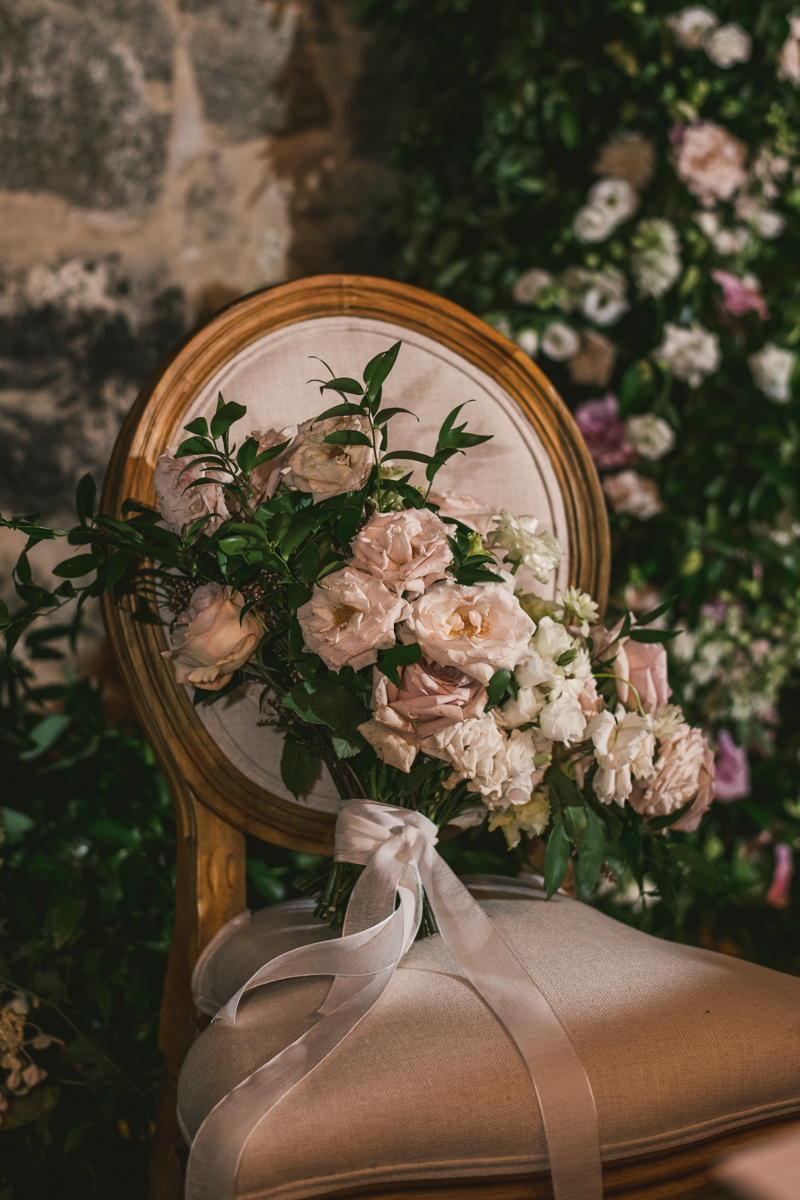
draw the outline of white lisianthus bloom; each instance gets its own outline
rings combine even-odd
[[[553,277],[548,271],[537,268],[531,268],[518,277],[512,289],[512,296],[518,304],[526,305],[535,304],[544,291],[554,283]]]
[[[678,379],[686,380],[690,387],[697,388],[709,376],[717,371],[721,358],[718,336],[704,328],[698,321],[694,321],[689,329],[665,321],[663,343],[652,353],[655,359],[673,372]]]
[[[565,609],[582,622],[596,623],[599,615],[598,605],[593,598],[576,587],[572,586],[565,591],[561,593],[562,603]]]
[[[601,180],[590,189],[586,205],[579,210],[573,222],[573,230],[578,240],[584,243],[598,243],[607,239],[617,226],[629,218],[638,206],[638,195],[626,180],[619,178],[607,178]]]
[[[795,353],[768,342],[760,351],[747,357],[755,385],[767,396],[777,403],[787,403],[791,398],[791,382],[797,358]]]
[[[516,344],[527,354],[532,358],[536,356],[539,344],[539,335],[535,329],[529,328],[518,331],[515,337]]]
[[[637,284],[644,294],[657,297],[666,293],[680,275],[682,264],[679,256],[680,244],[674,225],[668,220],[656,218],[643,220],[638,223],[633,242],[635,250],[632,260],[632,267]]]
[[[441,583],[430,588],[412,604],[405,624],[398,631],[403,643],[419,643],[426,658],[445,667],[452,666],[487,686],[497,668],[513,669],[528,656],[528,644],[535,627],[507,585],[498,583],[481,583],[471,586]]]
[[[426,737],[421,744],[421,752],[452,764],[453,772],[444,783],[445,788],[452,789],[461,781],[467,780],[467,791],[483,795],[487,804],[499,801],[502,787],[508,777],[506,758],[506,737],[490,713],[477,718],[469,719]]]
[[[701,48],[709,34],[719,23],[718,16],[706,7],[701,5],[691,5],[668,17],[667,22],[680,45],[687,49],[694,50]]]
[[[504,550],[506,560],[517,566],[523,565],[530,569],[538,581],[544,584],[549,582],[551,572],[558,567],[562,555],[561,546],[549,531],[537,532],[539,520],[531,516],[514,517],[507,509],[501,509],[500,515],[493,520],[497,528],[489,533],[487,539],[491,547],[498,547]]]
[[[555,361],[565,361],[571,358],[577,353],[580,346],[580,338],[573,328],[562,321],[553,321],[547,327],[541,340],[541,350],[550,358]]]
[[[655,461],[661,458],[675,446],[675,433],[665,420],[652,414],[644,414],[631,417],[625,423],[629,441],[641,456],[651,461]]]
[[[585,732],[592,739],[599,768],[594,777],[594,790],[601,802],[607,804],[613,800],[622,806],[632,790],[633,778],[648,782],[654,775],[653,756],[655,752],[652,718],[648,715],[643,717],[618,705],[615,714],[606,709],[589,722]]]
[[[599,326],[609,326],[617,322],[630,307],[627,301],[625,279],[621,272],[615,268],[609,268],[593,276],[592,283],[583,298],[583,314]]]
[[[612,210],[599,204],[587,204],[578,211],[573,221],[573,230],[578,240],[585,244],[601,243],[609,238],[616,228],[618,223]]]
[[[537,788],[526,803],[522,805],[513,805],[504,810],[498,809],[492,812],[488,829],[492,831],[497,828],[502,828],[510,850],[519,844],[522,832],[537,837],[546,828],[550,818],[550,806],[547,788]]]
[[[655,737],[660,740],[670,738],[685,721],[684,713],[678,704],[666,704],[658,707],[653,717],[653,732]]]
[[[749,34],[735,22],[731,22],[717,28],[704,40],[704,48],[709,59],[716,65],[724,69],[728,69],[739,63],[745,63],[749,61],[752,53],[752,40]]]
[[[570,745],[577,743],[583,738],[586,727],[586,719],[577,698],[565,694],[546,704],[539,715],[539,726],[543,734],[552,741]]]

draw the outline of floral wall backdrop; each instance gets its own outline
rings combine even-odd
[[[613,606],[642,614],[675,597],[665,619],[683,631],[670,647],[682,701],[716,748],[719,806],[694,838],[698,849],[726,873],[727,894],[711,901],[686,893],[671,916],[659,902],[634,918],[659,931],[800,970],[800,950],[789,923],[793,864],[800,842],[799,690],[800,585],[800,402],[800,12],[781,2],[723,2],[685,7],[659,0],[516,4],[483,0],[375,0],[369,14],[404,46],[416,107],[398,153],[410,183],[400,220],[404,237],[400,276],[444,293],[481,314],[541,365],[571,406],[601,476],[613,524]],[[618,880],[617,905],[627,897]]]

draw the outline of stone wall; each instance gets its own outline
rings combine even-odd
[[[376,70],[376,47],[351,18],[353,5],[346,0],[0,0],[0,511],[41,511],[50,520],[68,519],[75,481],[87,469],[100,478],[122,417],[157,361],[188,328],[240,294],[293,277],[334,269],[386,273],[383,225],[397,186],[386,156],[399,103],[387,62]]]

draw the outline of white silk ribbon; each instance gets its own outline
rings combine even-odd
[[[433,822],[413,811],[359,799],[344,804],[336,821],[335,860],[365,865],[348,905],[342,938],[290,950],[260,968],[213,1019],[233,1024],[243,994],[275,980],[324,975],[336,977],[319,1012],[322,1020],[232,1089],[210,1112],[193,1139],[186,1176],[186,1200],[235,1200],[237,1171],[248,1141],[274,1107],[313,1071],[355,1028],[379,998],[416,935],[421,920],[423,887],[444,941],[459,967],[505,1028],[525,1062],[537,1096],[547,1140],[555,1200],[602,1200],[602,1178],[596,1110],[589,1080],[569,1036],[530,974],[474,899],[435,850],[437,831]]]

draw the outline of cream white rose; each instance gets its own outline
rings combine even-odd
[[[202,529],[207,533],[213,532],[222,521],[230,517],[221,485],[212,482],[194,487],[189,485],[209,475],[203,463],[190,456],[176,460],[173,446],[159,457],[154,476],[154,484],[158,500],[158,506],[165,523],[174,533],[181,534],[182,530],[204,516],[209,517]]]
[[[652,414],[643,414],[630,417],[625,423],[629,441],[641,456],[651,461],[658,461],[675,446],[675,433],[666,421]]]
[[[727,70],[736,64],[749,62],[752,51],[752,40],[749,34],[734,21],[721,26],[708,36],[704,43],[704,48],[709,59],[716,65]]]
[[[523,732],[516,728],[506,742],[505,751],[506,768],[508,773],[507,780],[503,783],[499,803],[504,807],[525,805],[530,799],[532,791],[542,780],[551,760],[552,754],[552,742],[536,729],[531,729]]]
[[[254,652],[263,634],[262,624],[252,611],[241,617],[246,600],[241,594],[217,583],[209,583],[198,588],[193,595],[188,609],[177,622],[173,636],[174,648],[161,654],[174,667],[177,683],[190,683],[201,690],[218,691],[226,685],[232,675],[244,665]]]
[[[446,577],[446,568],[454,561],[447,536],[455,536],[456,527],[445,523],[430,509],[410,509],[399,512],[376,513],[361,530],[351,544],[354,566],[373,575],[395,592],[421,593],[433,583]]]
[[[654,772],[652,760],[655,748],[651,717],[628,712],[620,704],[614,713],[606,709],[590,721],[586,728],[586,734],[592,739],[599,768],[594,777],[594,790],[601,802],[607,804],[613,800],[622,806],[631,792],[634,778],[641,780],[652,779]]]
[[[504,507],[494,521],[496,528],[488,534],[487,541],[491,547],[504,549],[506,560],[517,566],[524,565],[530,569],[538,581],[544,584],[549,582],[551,572],[557,568],[562,556],[562,550],[556,539],[547,531],[537,532],[539,522],[537,518],[530,516],[515,517]]]
[[[520,687],[516,698],[512,698],[502,706],[501,715],[504,726],[510,729],[516,728],[535,720],[548,697],[536,687]]]
[[[749,356],[748,362],[755,385],[767,396],[777,403],[787,403],[791,398],[791,381],[797,357],[794,352],[781,348],[768,342],[760,351]]]
[[[373,448],[360,445],[336,445],[325,443],[324,439],[331,433],[352,430],[369,434],[369,421],[359,416],[331,417],[319,422],[307,421],[299,427],[297,438],[286,461],[289,468],[287,483],[300,491],[311,492],[315,503],[346,492],[355,491],[364,486],[374,464]]]
[[[653,357],[673,371],[676,377],[687,381],[690,387],[698,387],[706,377],[713,374],[718,369],[721,358],[718,336],[704,328],[699,322],[694,321],[689,329],[668,322],[664,324],[664,339],[660,347],[653,351]]]
[[[452,764],[453,772],[443,785],[450,790],[463,780],[468,780],[467,790],[484,796],[487,802],[499,800],[502,786],[508,777],[505,754],[506,737],[490,714],[485,714],[479,718],[468,720],[426,737],[421,744],[421,752]]]
[[[535,626],[506,585],[489,583],[470,586],[438,583],[411,604],[409,614],[398,634],[404,643],[418,642],[427,658],[442,665],[455,667],[486,686],[496,670],[503,668],[513,670],[528,654],[528,643]]]
[[[551,740],[566,745],[573,745],[583,738],[586,727],[586,720],[578,699],[568,694],[563,694],[545,705],[539,715],[539,726],[543,734]]]
[[[410,606],[374,577],[351,567],[347,567],[326,577],[320,585],[315,585],[311,599],[298,609],[297,614],[307,649],[318,654],[326,665],[336,672],[343,666],[348,665],[355,670],[376,662],[377,652],[395,645],[395,624],[406,619]]]

